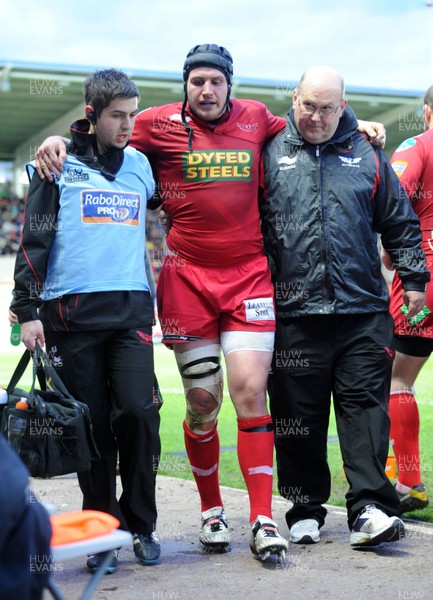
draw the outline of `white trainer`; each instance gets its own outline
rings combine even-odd
[[[250,542],[250,548],[257,559],[264,561],[272,554],[276,555],[281,560],[285,560],[285,554],[288,549],[288,543],[279,533],[277,523],[268,517],[259,515],[256,521],[252,524],[252,528]]]
[[[298,544],[309,544],[318,543],[320,540],[320,536],[319,525],[316,519],[305,519],[295,522],[290,529],[290,542]]]
[[[404,524],[401,519],[395,516],[391,517],[388,516],[373,504],[364,507],[357,517],[351,530],[350,541],[351,545],[357,545],[372,546],[377,545],[383,542],[393,542],[404,538],[405,534]]]
[[[208,552],[224,552],[230,541],[230,534],[224,510],[222,506],[216,506],[202,513],[202,525],[199,537],[200,541]]]

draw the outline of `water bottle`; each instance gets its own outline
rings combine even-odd
[[[21,417],[21,415],[9,414],[8,421],[8,440],[12,447],[19,453],[21,449],[21,442],[20,438],[25,435],[28,420],[25,416]],[[25,397],[21,397],[21,399],[16,403],[15,408],[20,410],[19,412],[28,410],[29,406],[27,401]]]
[[[37,440],[37,436],[34,431],[33,418],[34,413],[25,397],[21,397],[15,406],[15,413],[8,416],[8,439],[10,444],[16,451],[31,473],[39,473],[41,460]]]
[[[29,408],[28,402],[26,398],[25,397],[21,397],[21,398],[16,404],[15,408],[23,410],[28,410]]]
[[[10,341],[12,345],[17,346],[20,344],[21,338],[21,328],[20,323],[16,322],[11,328]]]

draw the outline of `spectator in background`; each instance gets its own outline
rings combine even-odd
[[[0,254],[4,255],[15,254],[18,250],[24,215],[24,200],[19,198],[9,191],[7,189],[0,199]]]

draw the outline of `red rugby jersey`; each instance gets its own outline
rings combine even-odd
[[[413,208],[420,220],[421,230],[430,232],[433,228],[433,128],[413,138],[407,140],[401,144],[392,157],[391,163],[412,203]],[[433,251],[432,247],[429,251]]]
[[[426,254],[428,267],[433,278],[433,128],[422,134],[404,141],[396,150],[391,160],[392,165],[411,201],[414,211],[418,215],[423,238],[422,246]],[[390,311],[395,321],[395,334],[433,338],[433,286],[431,282],[427,287],[427,293],[426,304],[431,313],[424,317],[418,317],[418,323],[410,323],[405,319],[401,309],[403,305],[401,280],[395,275],[392,284]]]
[[[143,110],[137,117],[130,144],[146,154],[152,166],[157,186],[163,200],[163,208],[172,216],[172,226],[167,238],[169,249],[189,261],[208,266],[231,265],[248,259],[263,252],[258,207],[259,166],[263,145],[284,127],[285,120],[271,114],[265,105],[257,101],[232,99],[230,112],[224,116],[214,125],[199,119],[186,110],[187,119],[193,130],[192,151],[188,151],[188,134],[181,121],[181,102]]]

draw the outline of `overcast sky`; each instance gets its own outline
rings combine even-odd
[[[0,60],[89,66],[89,70],[112,66],[120,68],[180,73],[186,53],[192,46],[202,43],[215,43],[226,46],[234,57],[235,76],[281,81],[297,81],[305,68],[317,64],[328,64],[340,70],[348,86],[353,87],[419,91],[423,92],[433,81],[433,7],[422,0],[217,0],[210,2],[195,0],[70,0],[66,1],[0,0]]]

